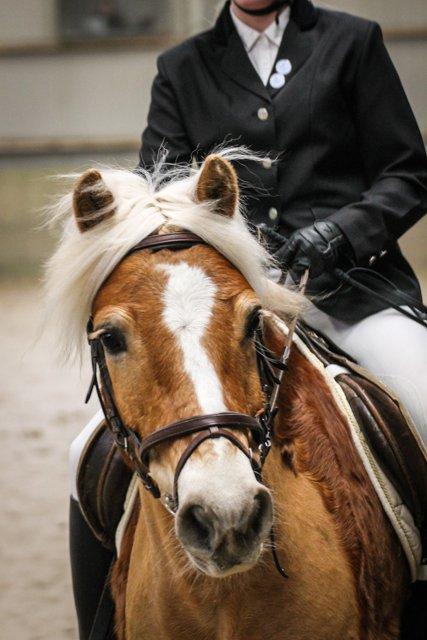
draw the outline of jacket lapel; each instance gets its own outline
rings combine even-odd
[[[228,44],[221,61],[221,68],[223,72],[235,82],[240,85],[269,102],[272,100],[269,92],[262,82],[251,62],[237,32],[234,30],[229,37]]]
[[[213,34],[216,46],[216,52],[219,57],[219,62],[221,70],[230,78],[235,82],[246,89],[270,102],[271,98],[269,92],[260,79],[249,58],[242,42],[235,28],[230,15],[230,2],[227,1],[222,10],[214,27]]]

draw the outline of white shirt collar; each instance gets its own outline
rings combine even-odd
[[[251,50],[262,35],[265,35],[269,41],[278,47],[280,46],[284,31],[289,21],[290,13],[290,7],[285,7],[278,17],[278,21],[274,20],[264,32],[260,32],[248,26],[236,16],[232,10],[230,4],[230,13],[236,29],[242,41],[247,52]]]

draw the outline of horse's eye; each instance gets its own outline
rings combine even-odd
[[[118,329],[109,329],[101,334],[100,338],[103,345],[106,350],[111,354],[117,354],[121,352],[126,350],[126,342],[125,337],[122,332]]]
[[[256,330],[259,328],[261,319],[260,309],[258,307],[252,311],[248,317],[246,322],[245,333],[245,338],[251,338]]]

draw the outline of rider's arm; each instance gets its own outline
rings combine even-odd
[[[352,111],[354,125],[358,136],[361,160],[369,187],[358,201],[348,205],[333,213],[328,219],[337,224],[351,243],[357,262],[361,263],[385,249],[414,224],[427,211],[427,161],[423,142],[414,116],[397,73],[384,45],[380,27],[375,23],[368,23],[368,28],[359,52],[346,69],[344,90],[349,107]]]
[[[142,135],[142,142],[139,157],[141,166],[149,168],[159,157],[159,152],[163,146],[168,151],[167,162],[191,162],[191,147],[187,136],[174,91],[168,79],[164,61],[161,55],[158,60],[158,73],[153,82],[151,96],[151,101],[146,128]]]

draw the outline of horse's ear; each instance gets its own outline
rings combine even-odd
[[[73,209],[77,224],[80,231],[84,232],[94,227],[114,214],[114,199],[112,194],[108,189],[103,180],[100,172],[94,169],[89,169],[80,177],[74,189],[73,196]]]
[[[196,190],[196,199],[198,202],[209,201],[216,201],[216,212],[221,215],[229,217],[233,216],[238,202],[239,194],[237,175],[231,163],[227,160],[217,155],[209,155],[204,162],[202,168]]]

